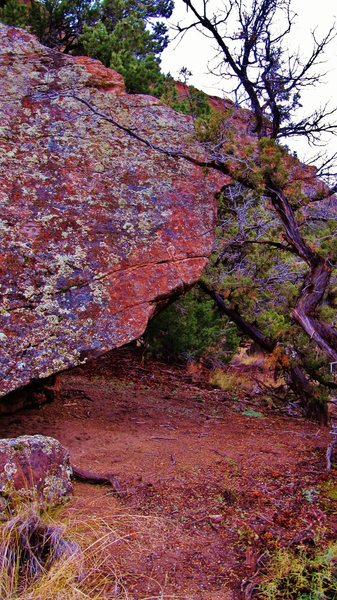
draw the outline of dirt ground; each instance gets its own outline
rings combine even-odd
[[[106,587],[103,598],[116,598],[116,580],[120,589],[126,589],[130,599],[236,600],[253,597],[263,568],[263,558],[268,551],[280,545],[286,546],[311,537],[320,529],[329,540],[336,536],[336,501],[325,497],[322,492],[327,481],[325,452],[331,438],[328,428],[298,418],[283,416],[265,405],[262,397],[250,398],[238,397],[234,390],[227,392],[215,389],[186,372],[160,363],[144,362],[134,350],[126,348],[111,353],[89,365],[66,372],[59,377],[60,390],[54,402],[0,418],[1,437],[40,433],[56,437],[70,450],[72,463],[84,469],[102,473],[114,473],[124,492],[120,498],[108,487],[75,482],[75,496],[67,509],[74,520],[113,519],[121,535],[108,547],[104,570],[114,570],[115,586]]]

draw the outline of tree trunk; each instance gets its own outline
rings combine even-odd
[[[320,321],[316,315],[316,310],[322,300],[330,279],[330,268],[322,258],[320,263],[311,269],[307,275],[304,282],[295,306],[292,312],[293,317],[306,332],[317,344],[332,360],[337,361],[337,336],[336,332],[326,324]]]
[[[270,185],[269,190],[272,203],[283,224],[285,230],[287,242],[293,247],[297,255],[305,261],[309,268],[309,272],[306,276],[297,300],[296,305],[292,312],[293,317],[303,329],[332,360],[337,361],[337,332],[328,325],[320,320],[317,314],[317,310],[323,299],[329,283],[331,274],[331,268],[328,261],[316,253],[310,248],[302,237],[291,206],[281,189],[275,189],[269,181]]]
[[[283,369],[288,385],[299,399],[302,407],[306,415],[310,418],[314,418],[322,423],[326,423],[328,418],[327,405],[319,401],[316,390],[300,366],[296,365],[287,367],[283,365]],[[261,349],[271,354],[277,346],[277,342],[272,341],[268,338],[256,327],[244,319],[239,313],[228,306],[222,296],[211,287],[201,281],[199,285],[216,303],[221,312],[227,316],[240,330],[243,333],[259,345]]]

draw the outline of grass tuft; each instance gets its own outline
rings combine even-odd
[[[49,570],[55,563],[78,554],[80,550],[75,543],[63,538],[64,527],[55,524],[46,517],[40,515],[38,510],[34,505],[30,506],[24,505],[21,510],[2,525],[0,532],[0,593],[2,599],[12,598],[14,594],[19,594]]]
[[[211,372],[209,379],[209,383],[214,386],[224,391],[233,393],[248,392],[252,391],[253,384],[249,378],[241,373],[232,372],[226,371],[222,369],[216,369]]]
[[[300,547],[294,550],[286,549],[279,549],[271,555],[264,580],[260,585],[257,597],[266,600],[337,600],[337,543],[331,543],[322,548],[307,549]]]
[[[74,507],[63,507],[57,510],[42,513],[35,505],[17,507],[16,515],[10,515],[8,521],[0,525],[0,600],[81,600],[87,598],[93,600],[130,600],[135,597],[139,600],[151,599],[162,600],[175,597],[166,594],[159,582],[141,571],[145,549],[156,539],[163,524],[161,520],[140,515],[119,514],[111,505],[103,510],[94,506],[91,514],[77,514],[76,502]],[[131,563],[141,567],[130,572],[127,565],[131,556]]]

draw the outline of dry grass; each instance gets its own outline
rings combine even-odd
[[[158,582],[140,571],[144,555],[149,546],[153,546],[163,527],[158,518],[121,514],[113,510],[106,514],[95,510],[88,516],[84,517],[73,507],[54,513],[54,518],[49,514],[39,514],[35,507],[24,508],[0,527],[0,600],[80,600],[84,598],[95,600],[144,600],[148,598],[162,600],[176,597],[167,595]],[[144,593],[133,593],[134,584],[142,580]],[[128,571],[129,564],[134,564],[136,568]]]
[[[214,386],[224,391],[233,393],[234,395],[240,393],[244,392],[250,393],[253,389],[255,384],[249,377],[241,373],[227,370],[220,369],[216,369],[211,372],[209,379],[209,383]]]
[[[79,559],[80,550],[76,543],[64,537],[64,527],[55,524],[46,516],[42,518],[36,506],[32,505],[24,505],[2,525],[0,532],[0,591],[2,599],[29,597],[28,592],[29,587],[41,578],[53,568],[55,564],[64,564],[71,560]]]
[[[234,357],[231,362],[232,365],[237,366],[252,367],[259,368],[265,371],[266,365],[266,355],[262,352],[256,352],[248,353],[247,348],[242,348]]]

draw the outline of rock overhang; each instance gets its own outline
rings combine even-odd
[[[157,149],[179,152],[199,158],[204,156],[204,150],[194,137],[192,118],[177,113],[152,96],[126,95],[121,76],[91,58],[66,56],[44,47],[25,31],[0,24],[0,105],[2,117],[0,128],[0,226],[2,253],[0,268],[1,311],[0,316],[0,395],[5,394],[23,385],[77,364],[128,342],[142,334],[157,302],[177,291],[191,285],[199,278],[213,244],[216,208],[215,193],[224,182],[222,177],[178,157],[169,156]],[[150,143],[146,144],[130,135],[130,131]]]

